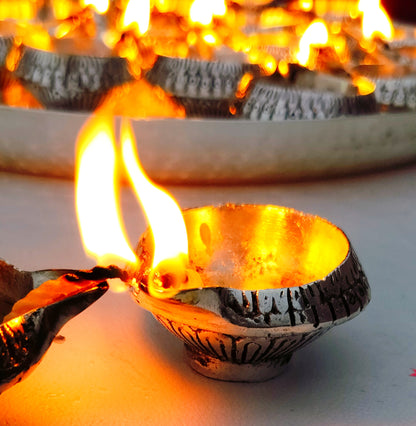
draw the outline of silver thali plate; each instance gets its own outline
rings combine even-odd
[[[273,182],[336,176],[391,167],[416,160],[416,112],[398,112],[344,117],[325,120],[270,122],[224,119],[132,119],[142,163],[151,178],[164,183],[194,183],[203,184]],[[9,171],[72,178],[74,174],[75,152],[75,142],[79,131],[88,118],[90,114],[45,110],[33,110],[0,106],[0,169]]]

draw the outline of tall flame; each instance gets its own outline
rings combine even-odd
[[[175,202],[166,192],[152,183],[145,173],[140,163],[135,147],[135,139],[129,122],[124,118],[121,128],[121,155],[118,155],[113,134],[112,120],[102,114],[91,120],[82,131],[79,138],[78,147],[76,186],[76,207],[83,242],[87,252],[105,265],[121,258],[131,263],[137,262],[136,256],[130,247],[122,223],[118,201],[117,165],[123,161],[134,190],[144,210],[154,238],[154,254],[151,273],[148,280],[148,292],[157,297],[171,297],[188,282],[199,287],[200,281],[196,273],[188,270],[188,244],[186,228],[179,206]]]
[[[77,155],[76,190],[76,207],[81,234],[84,245],[88,254],[96,258],[101,263],[111,263],[110,258],[115,257],[124,259],[130,262],[136,262],[136,257],[128,243],[122,225],[120,212],[118,206],[118,195],[116,189],[116,177],[117,156],[112,126],[112,120],[107,117],[98,116],[87,124],[81,132],[78,140]]]
[[[297,59],[300,65],[307,66],[310,59],[311,51],[311,47],[316,46],[325,46],[328,42],[329,35],[327,27],[324,21],[319,19],[316,19],[310,24],[302,36],[299,45],[299,49],[296,55],[296,59]]]
[[[188,245],[186,227],[180,209],[172,198],[162,189],[151,182],[146,175],[140,163],[137,152],[135,149],[134,136],[130,125],[128,121],[124,119],[122,123],[121,132],[121,143],[123,160],[136,194],[144,210],[153,234],[155,245],[155,249],[152,266],[155,268],[163,261],[167,259],[173,259],[188,254]]]
[[[364,38],[371,39],[378,35],[385,40],[392,40],[394,33],[394,29],[391,21],[386,11],[380,3],[380,0],[360,0],[358,6],[359,11],[363,13],[362,20],[362,29]]]
[[[123,31],[129,28],[133,28],[137,31],[138,35],[142,35],[146,33],[149,27],[150,19],[150,0],[129,0],[123,14],[121,23]]]
[[[82,7],[86,7],[90,6],[94,8],[99,14],[105,14],[108,10],[109,9],[110,1],[108,0],[81,0],[81,5]]]

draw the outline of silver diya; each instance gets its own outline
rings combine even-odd
[[[355,87],[346,79],[305,70],[298,73],[295,83],[260,81],[256,82],[244,102],[242,109],[242,117],[246,119],[264,121],[309,120],[317,120],[330,119],[343,116],[371,114],[378,111],[375,94],[360,95]]]
[[[56,51],[47,51],[27,46],[23,46],[22,56],[14,74],[20,79],[22,83],[37,99],[45,108],[84,111],[94,110],[110,89],[133,80],[128,68],[127,60],[121,57],[91,52],[76,52],[75,46],[66,47],[65,43],[69,44],[70,40],[55,41]]]
[[[375,96],[378,103],[386,107],[393,109],[395,108],[416,110],[416,72],[407,66],[397,65],[390,66],[384,65],[362,65],[353,69],[353,74],[362,75],[374,82],[375,86]]]
[[[324,219],[288,208],[268,205],[238,205],[228,204],[223,206],[195,208],[183,212],[188,234],[190,265],[186,281],[179,285],[176,279],[168,273],[157,281],[161,287],[154,290],[150,265],[153,248],[149,230],[142,236],[137,251],[142,266],[132,272],[134,277],[133,296],[140,305],[151,312],[162,325],[184,342],[187,362],[196,371],[208,377],[231,381],[263,381],[280,374],[286,367],[294,352],[315,340],[333,327],[353,318],[361,312],[370,301],[370,288],[360,263],[348,239],[340,229]],[[198,274],[197,289],[192,274]]]
[[[229,61],[211,61],[196,59],[159,56],[153,67],[146,75],[146,79],[152,84],[159,86],[168,93],[185,108],[188,117],[202,116],[215,117],[231,117],[230,108],[236,100],[236,94],[239,83],[245,73],[249,72],[255,75],[261,73],[258,66],[246,63]]]

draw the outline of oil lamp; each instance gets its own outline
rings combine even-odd
[[[366,278],[352,246],[342,231],[324,219],[288,208],[268,205],[227,205],[217,207],[209,206],[183,211],[188,236],[190,269],[198,272],[198,281],[189,273],[185,279],[176,281],[165,271],[164,287],[155,292],[150,263],[153,242],[146,233],[138,245],[140,268],[131,272],[137,281],[133,295],[139,304],[153,313],[157,320],[185,344],[186,360],[194,370],[211,378],[234,381],[263,381],[280,374],[286,367],[294,352],[313,341],[333,327],[358,315],[370,301],[370,291]]]
[[[238,205],[210,206],[181,211],[172,198],[148,179],[141,166],[135,148],[134,135],[127,121],[121,123],[121,154],[117,151],[111,126],[105,118],[97,117],[86,126],[81,136],[77,184],[77,205],[80,227],[88,252],[101,259],[111,256],[123,257],[129,260],[125,278],[135,300],[154,315],[166,328],[185,343],[186,357],[192,368],[204,375],[217,379],[235,381],[261,381],[274,377],[282,371],[295,351],[323,334],[331,328],[354,317],[365,308],[370,299],[370,290],[364,273],[349,240],[341,230],[324,219],[288,208],[270,205]],[[117,165],[123,161],[130,183],[143,207],[150,226],[140,240],[136,252],[132,251],[123,231],[117,204],[116,185],[112,186]],[[98,219],[94,207],[100,199],[103,213]],[[103,198],[100,194],[102,190],[108,195]]]

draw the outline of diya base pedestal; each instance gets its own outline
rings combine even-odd
[[[219,380],[227,381],[248,382],[262,382],[273,378],[281,374],[287,370],[288,364],[292,356],[291,354],[272,361],[265,361],[257,363],[238,363],[226,360],[222,360],[213,356],[209,356],[200,351],[197,351],[191,347],[185,344],[185,357],[188,364],[191,368],[200,374],[207,377]]]
[[[280,374],[285,368],[294,352],[322,335],[334,326],[353,318],[363,310],[370,300],[370,288],[357,257],[346,236],[339,228],[322,218],[280,206],[238,205],[230,204],[218,207],[205,207],[187,210],[183,213],[188,235],[190,267],[199,274],[201,287],[193,288],[191,279],[186,288],[180,288],[168,298],[154,296],[148,291],[153,246],[152,240],[146,232],[138,245],[138,255],[141,262],[140,269],[131,272],[139,285],[134,286],[133,296],[139,304],[151,312],[168,330],[185,343],[187,361],[194,370],[208,377],[232,381],[263,381]]]

